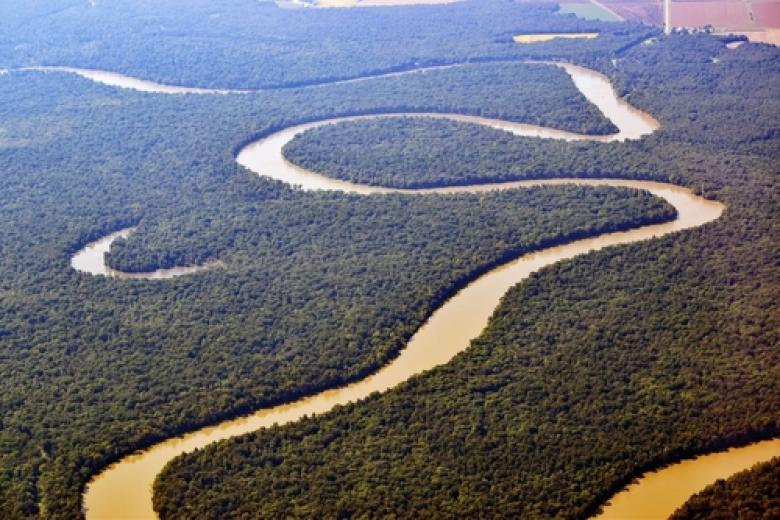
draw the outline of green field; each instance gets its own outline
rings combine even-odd
[[[603,8],[591,3],[570,3],[568,4],[560,4],[559,14],[573,14],[580,18],[587,20],[597,20],[611,22],[616,22],[621,20],[612,13]]]

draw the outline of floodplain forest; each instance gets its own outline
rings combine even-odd
[[[82,494],[89,480],[113,461],[174,435],[362,378],[390,361],[441,302],[486,270],[526,252],[582,237],[674,219],[674,208],[647,193],[628,189],[561,186],[446,196],[371,195],[307,191],[252,173],[234,161],[241,147],[282,128],[327,118],[390,112],[444,112],[477,115],[597,135],[613,133],[616,127],[582,96],[564,70],[527,61],[564,60],[601,71],[627,101],[657,118],[662,128],[641,140],[609,143],[569,142],[522,137],[461,122],[408,118],[343,123],[302,133],[283,150],[290,161],[329,176],[380,186],[419,187],[557,177],[609,177],[669,181],[727,205],[724,216],[700,228],[581,256],[544,269],[506,293],[484,333],[450,363],[408,380],[398,388],[302,421],[234,438],[173,460],[154,482],[154,508],[162,518],[319,517],[471,517],[582,518],[596,511],[611,494],[643,471],[689,456],[780,435],[780,189],[780,50],[750,42],[732,50],[713,35],[679,33],[666,37],[650,26],[579,19],[549,3],[473,0],[447,5],[360,9],[282,9],[272,1],[50,0],[0,3],[0,517],[14,519],[83,519]],[[705,490],[675,514],[680,518],[738,514],[771,515],[777,510],[775,461]],[[69,266],[72,254],[95,239],[131,225],[138,231],[114,244],[105,259],[112,268],[136,272],[220,260],[217,269],[165,281],[120,280],[77,272]],[[172,85],[252,90],[236,95],[161,95],[114,88],[69,73],[29,70],[37,66],[66,66],[105,70]],[[597,32],[597,39],[517,44],[513,35],[546,32]],[[434,66],[425,72],[382,76]]]

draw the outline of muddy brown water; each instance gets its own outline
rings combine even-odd
[[[330,189],[364,194],[398,192],[420,195],[435,193],[475,192],[543,185],[570,184],[642,188],[666,200],[678,210],[678,216],[673,222],[647,226],[625,232],[609,233],[528,254],[488,272],[464,288],[438,308],[415,334],[398,357],[374,374],[346,387],[328,390],[295,402],[256,411],[250,415],[227,421],[164,441],[145,450],[125,457],[108,467],[90,481],[83,497],[84,509],[88,519],[157,519],[152,507],[152,483],[165,464],[175,457],[218,441],[276,424],[284,424],[314,413],[323,413],[338,405],[362,399],[374,392],[388,390],[412,376],[449,361],[453,356],[467,348],[471,340],[481,333],[506,290],[543,267],[568,258],[607,246],[635,242],[702,225],[718,218],[725,208],[722,204],[699,197],[686,188],[663,183],[614,179],[562,179],[500,183],[415,190],[400,190],[361,185],[328,178],[298,167],[286,161],[282,155],[282,147],[299,133],[313,127],[357,118],[338,118],[285,129],[249,145],[238,153],[237,161],[260,175],[276,178],[307,190]],[[635,484],[613,498],[602,518],[662,518],[706,484],[776,455],[780,449],[780,441],[770,441],[681,462],[643,477]],[[446,118],[491,126],[517,134],[551,139],[609,141],[636,139],[660,127],[655,119],[619,99],[605,75],[578,66],[556,63],[568,72],[578,89],[619,128],[619,133],[608,136],[591,136],[485,118],[452,114],[390,114],[360,117],[390,117],[413,116]],[[109,235],[79,251],[72,259],[73,268],[89,273],[123,278],[128,274],[109,270],[103,263],[103,254],[117,237],[129,235],[131,228]],[[161,93],[226,93],[230,91],[163,86],[111,73],[91,70],[89,76],[80,69],[69,71],[117,86]],[[152,279],[194,273],[203,265],[151,273],[139,273],[127,277]],[[666,487],[657,488],[645,482],[664,482]],[[658,513],[649,506],[664,502]],[[717,462],[700,465],[706,460]]]

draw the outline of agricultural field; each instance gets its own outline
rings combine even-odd
[[[754,26],[751,20],[749,8],[743,0],[699,1],[681,1],[672,3],[672,24],[676,27],[697,27],[709,25],[719,28],[725,28],[737,30],[750,28]]]
[[[663,23],[663,2],[660,0],[645,0],[633,1],[619,0],[614,2],[610,1],[604,2],[610,9],[617,13],[623,18],[627,20],[640,21],[646,23],[659,25]]]
[[[780,28],[780,0],[758,0],[754,1],[744,0],[673,0],[671,18],[673,27],[699,28],[710,26],[720,32],[733,32],[746,33],[752,40],[773,43],[772,38],[763,35],[764,31]],[[602,4],[626,20],[656,25],[663,25],[663,0],[604,0]],[[568,11],[577,14],[578,8],[572,11],[569,5],[577,6],[586,4],[566,4]]]
[[[559,14],[573,14],[583,19],[590,20],[596,20],[612,22],[621,20],[621,18],[603,7],[587,1],[576,1],[574,2],[568,2],[560,4]]]

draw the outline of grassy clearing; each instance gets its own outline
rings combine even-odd
[[[535,43],[548,41],[560,38],[567,39],[593,39],[597,37],[599,33],[548,33],[546,34],[533,34],[517,35],[513,37],[514,41],[518,43]]]

